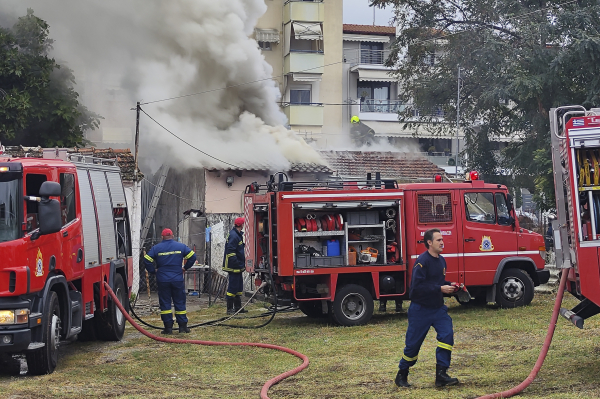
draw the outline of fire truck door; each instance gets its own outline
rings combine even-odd
[[[63,239],[62,266],[66,273],[73,273],[66,276],[69,278],[75,278],[83,273],[84,269],[83,252],[83,245],[80,226],[80,222],[77,218],[77,191],[75,185],[75,173],[64,173],[60,172],[60,179],[61,190],[60,203],[62,226],[60,233]]]
[[[31,279],[29,288],[30,292],[41,290],[45,284],[49,271],[57,265],[57,262],[61,262],[61,253],[62,247],[58,233],[39,236],[37,240],[29,240],[29,244],[27,248],[27,265],[29,266]],[[39,190],[43,182],[50,180],[46,174],[46,170],[30,170],[25,176],[25,195],[32,196],[39,196]],[[28,236],[38,228],[38,203],[34,201],[25,201],[24,203],[26,218],[26,227]]]
[[[463,191],[462,200],[462,220],[463,240],[462,247],[465,278],[465,284],[471,286],[491,285],[498,266],[502,259],[508,256],[517,255],[517,235],[510,223],[508,210],[504,193],[481,190],[477,191]]]
[[[457,207],[452,202],[452,193],[448,191],[442,192],[419,192],[416,194],[417,210],[415,217],[415,227],[416,253],[411,256],[412,262],[408,265],[413,268],[416,257],[427,250],[424,244],[424,233],[431,228],[437,228],[441,231],[444,241],[444,248],[443,255],[446,262],[446,280],[453,282],[463,282],[459,267],[459,257],[458,253],[460,237],[457,221],[461,214],[457,214]]]

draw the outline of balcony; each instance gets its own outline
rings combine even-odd
[[[318,22],[324,22],[324,5],[322,1],[313,1],[289,0],[284,5],[284,18],[283,23],[285,24],[291,21]]]
[[[344,62],[349,63],[353,65],[381,65],[383,68],[385,63],[390,54],[390,50],[379,50],[357,49],[344,49],[343,52],[344,58]]]
[[[284,57],[284,73],[287,74],[297,72],[317,73],[320,74],[324,73],[324,56],[323,52],[307,51],[296,51],[292,50],[289,54]]]
[[[324,108],[322,104],[318,103],[300,104],[295,104],[285,103],[283,107],[284,112],[288,119],[290,125],[314,126],[323,126],[323,112]]]
[[[416,108],[411,104],[407,104],[397,100],[364,99],[360,105],[360,112],[363,113],[367,112],[370,113],[392,113],[396,114],[400,112],[404,112],[408,111],[410,115],[415,117],[422,116],[431,116],[443,118],[445,113],[441,107],[437,106],[426,109],[420,109]]]

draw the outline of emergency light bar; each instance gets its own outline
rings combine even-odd
[[[479,173],[476,171],[471,171],[466,174],[466,181],[472,181],[479,180]]]

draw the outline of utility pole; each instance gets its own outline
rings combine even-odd
[[[140,103],[138,100],[136,107],[136,123],[135,144],[135,152],[134,165],[135,163],[134,172],[134,184],[137,184],[138,166],[138,160],[139,138],[139,128],[140,112],[141,106],[140,108]]]
[[[459,131],[460,109],[460,99],[461,77],[461,70],[460,65],[457,65],[458,70],[457,81],[457,103],[456,108],[457,112],[456,119],[456,143],[455,166],[455,177],[458,178],[458,165],[459,143]]]

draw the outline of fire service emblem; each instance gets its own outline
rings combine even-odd
[[[44,272],[43,267],[43,257],[40,249],[38,247],[38,252],[37,254],[36,261],[35,276],[38,277],[43,276]]]
[[[483,235],[482,240],[480,247],[479,246],[480,251],[493,251],[494,249],[494,247],[492,243],[491,238],[490,236],[484,236]]]

